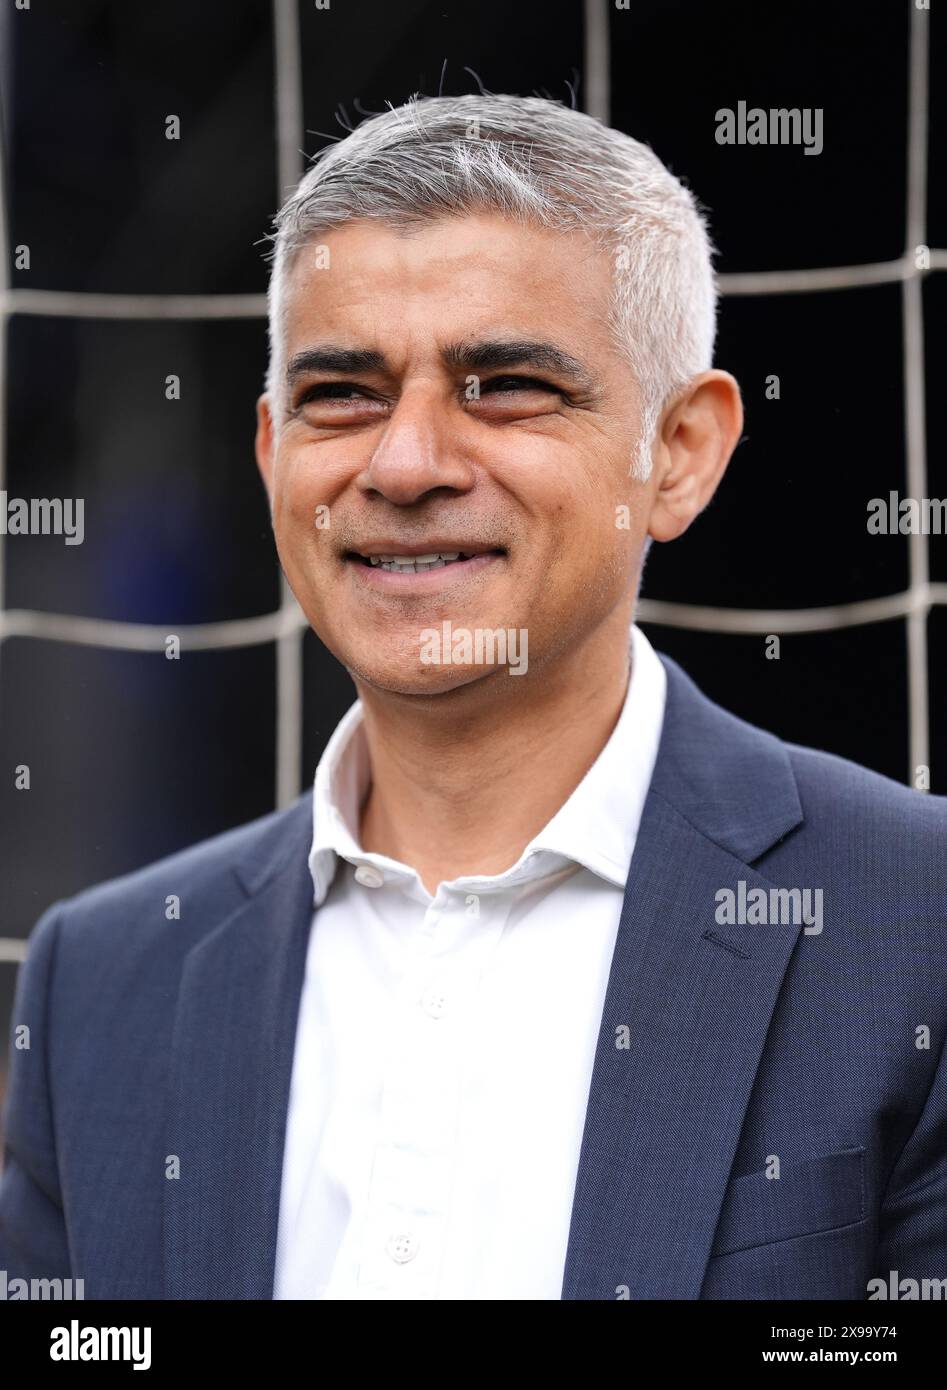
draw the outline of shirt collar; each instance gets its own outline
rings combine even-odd
[[[630,631],[631,675],[621,713],[604,748],[567,800],[524,850],[518,861],[501,875],[468,877],[457,881],[476,891],[508,888],[579,864],[615,886],[625,884],[660,741],[666,695],[666,672],[645,634],[635,624]],[[313,838],[309,862],[317,906],[323,902],[341,858],[354,865],[373,865],[391,879],[415,880],[415,871],[397,861],[362,850],[359,838],[359,812],[370,785],[371,772],[361,702],[357,700],[343,717],[333,733],[316,770],[313,795]]]

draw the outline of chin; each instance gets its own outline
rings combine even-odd
[[[505,669],[470,666],[420,666],[416,659],[410,664],[404,662],[378,663],[377,652],[372,659],[364,663],[342,660],[353,681],[390,694],[417,697],[446,695],[481,682],[496,674],[505,675]]]

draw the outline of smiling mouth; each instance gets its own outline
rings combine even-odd
[[[346,559],[370,568],[377,569],[396,574],[416,574],[460,564],[472,560],[503,555],[502,549],[468,551],[447,549],[414,554],[380,552],[367,554],[354,551],[347,552]]]

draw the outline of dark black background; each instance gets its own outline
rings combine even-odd
[[[5,6],[2,82],[9,243],[30,245],[31,269],[9,273],[16,289],[149,294],[263,294],[268,275],[263,239],[278,202],[271,5],[244,0],[33,0],[28,12]],[[67,548],[58,537],[5,540],[5,607],[176,626],[268,614],[279,604],[280,584],[265,500],[252,457],[254,406],[266,364],[265,322],[260,316],[222,322],[12,314],[8,321],[7,488],[11,495],[85,497],[86,543]],[[802,1],[635,0],[628,11],[610,10],[612,123],[650,144],[708,207],[722,274],[878,263],[904,254],[910,0],[848,6]],[[0,936],[22,938],[49,902],[273,808],[276,656],[272,645],[165,657],[19,636],[2,644]],[[747,415],[745,433],[717,499],[682,541],[651,550],[644,597],[740,609],[817,607],[900,593],[908,583],[908,538],[867,535],[867,500],[906,486],[901,284],[724,298],[716,361],[742,381]],[[306,153],[313,154],[340,122],[420,91],[450,94],[477,90],[472,68],[489,90],[564,98],[583,72],[583,6],[570,0],[333,0],[328,12],[300,0]],[[910,781],[906,623],[902,619],[784,638],[779,662],[763,660],[763,637],[649,624],[645,630],[721,704],[786,738],[846,755],[901,781]],[[823,108],[825,149],[815,158],[796,147],[717,145],[715,111],[743,100],[750,105]],[[305,712],[300,790],[354,691],[346,675],[310,633],[304,638]],[[947,292],[942,270],[923,279],[929,496],[944,494],[944,422],[940,408]],[[927,244],[947,248],[942,84],[943,24],[933,9]],[[947,614],[942,604],[928,619],[933,789],[947,791]],[[947,582],[944,539],[931,538],[932,579]],[[0,966],[0,1000],[8,1009],[15,967]],[[13,768],[30,764],[32,790],[14,791]],[[180,374],[183,399],[167,403],[163,379]],[[181,116],[182,140],[165,140],[166,114]],[[781,400],[765,400],[767,375],[780,376]]]

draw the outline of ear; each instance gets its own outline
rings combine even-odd
[[[268,495],[272,503],[273,468],[274,464],[274,434],[272,414],[268,397],[265,393],[259,397],[256,405],[257,421],[255,440],[255,454],[258,468]]]
[[[649,534],[658,541],[673,540],[683,533],[714,495],[742,431],[743,413],[739,385],[730,373],[715,369],[695,377],[667,411],[659,427],[653,458],[656,489],[648,526]]]

